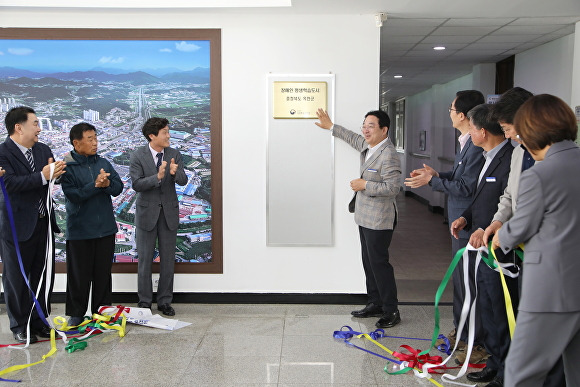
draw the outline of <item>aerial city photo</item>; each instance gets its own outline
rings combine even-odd
[[[39,140],[51,147],[56,159],[60,159],[73,148],[69,140],[69,128],[80,122],[88,122],[97,128],[99,154],[109,160],[122,179],[124,186],[123,192],[112,200],[118,227],[115,252],[115,262],[137,262],[134,221],[136,193],[131,187],[129,162],[132,152],[147,143],[141,131],[143,123],[150,117],[163,117],[169,120],[172,147],[181,151],[188,180],[186,186],[176,186],[179,202],[180,221],[176,247],[176,262],[210,262],[212,258],[211,244],[212,236],[211,176],[210,49],[209,41],[116,41],[52,40],[0,40],[0,142],[8,135],[4,123],[5,114],[13,107],[28,106],[36,111],[41,129]],[[52,194],[56,203],[55,212],[61,231],[66,227],[65,198],[58,184]],[[56,261],[66,261],[64,232],[56,237]]]

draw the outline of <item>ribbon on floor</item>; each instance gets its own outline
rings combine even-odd
[[[45,362],[46,359],[54,354],[57,350],[56,346],[55,331],[54,329],[51,329],[51,336],[50,340],[51,344],[51,348],[48,353],[42,356],[41,360],[36,362],[32,363],[17,365],[12,366],[0,371],[0,376],[13,372],[17,371]],[[10,382],[19,382],[22,380],[16,380],[0,378],[0,380]]]
[[[92,320],[86,319],[79,326],[75,327],[68,326],[67,321],[64,317],[60,316],[55,317],[53,321],[55,326],[59,329],[51,328],[51,349],[40,361],[26,364],[12,366],[0,371],[0,376],[12,372],[18,371],[41,363],[51,356],[57,351],[56,342],[56,334],[59,334],[65,344],[64,350],[69,353],[85,349],[88,344],[86,340],[92,336],[104,333],[113,332],[117,332],[121,338],[125,336],[126,318],[123,313],[124,306],[118,306],[115,314],[111,315],[103,314],[104,315],[94,314]],[[20,380],[5,379],[0,377],[0,381],[16,382],[20,382]],[[80,334],[82,336],[67,336],[67,333],[75,335]],[[20,344],[8,345],[15,348]]]
[[[383,329],[378,329],[367,334],[355,331],[349,326],[343,326],[339,331],[335,331],[333,335],[335,339],[342,340],[345,344],[386,360],[397,365],[395,366],[398,370],[389,371],[388,365],[384,367],[385,372],[391,375],[397,375],[406,373],[412,370],[416,377],[427,379],[437,386],[442,386],[428,374],[440,374],[439,370],[445,370],[458,368],[460,367],[449,367],[441,364],[441,356],[419,355],[419,350],[406,345],[400,347],[410,352],[407,354],[402,352],[394,352],[377,341],[382,338],[394,338],[416,340],[427,341],[431,341],[431,339],[408,337],[391,336],[385,335]],[[366,339],[397,359],[387,357],[352,343],[351,338]],[[433,364],[430,370],[425,371],[425,364]]]

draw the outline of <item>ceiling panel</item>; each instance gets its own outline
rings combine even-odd
[[[485,27],[496,26],[501,26],[506,25],[512,22],[517,19],[511,18],[463,18],[461,19],[448,19],[448,21],[443,25],[447,27],[451,26],[472,27],[481,26]]]
[[[513,35],[536,34],[547,34],[552,33],[562,28],[564,25],[554,24],[544,24],[542,25],[512,25],[504,26],[500,28],[493,32],[493,35]]]
[[[530,12],[524,6],[520,10],[506,11],[504,15],[495,18],[491,11],[472,12],[468,15],[481,14],[481,17],[458,18],[450,17],[441,24],[441,17],[435,20],[425,19],[387,19],[381,33],[381,46],[387,53],[389,48],[396,48],[398,53],[405,53],[398,56],[381,54],[381,89],[386,100],[394,100],[426,90],[435,84],[442,84],[470,73],[477,63],[495,63],[508,57],[536,47],[564,36],[574,33],[576,22],[580,21],[580,0],[575,0],[579,6],[572,13],[565,16],[554,14],[534,15],[535,9]],[[393,47],[388,41],[388,25],[392,22],[398,26],[414,26],[410,29],[402,28],[398,32],[401,37],[406,31],[413,36],[405,43],[400,41]],[[572,0],[552,0],[554,10],[563,3],[573,8]],[[443,8],[438,1],[436,6],[431,7],[434,17],[444,12]],[[434,45],[442,45],[448,48],[443,51],[431,50]],[[531,2],[536,0],[513,0],[510,4],[515,5],[520,1]],[[393,74],[401,74],[404,78],[394,79]],[[447,10],[451,1],[444,1]],[[418,31],[422,31],[423,36],[417,36]]]

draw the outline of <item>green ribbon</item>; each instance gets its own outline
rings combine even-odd
[[[431,344],[429,348],[421,352],[418,356],[428,354],[433,347],[434,347],[440,331],[440,317],[439,306],[440,300],[452,274],[463,255],[465,248],[462,248],[456,253],[443,278],[435,296],[435,302],[434,306],[435,310],[434,316],[435,320],[435,324]],[[495,269],[497,266],[492,256],[491,255],[486,255],[482,253],[481,255],[482,259],[490,268]],[[519,248],[513,250],[522,262],[523,260],[523,251]],[[491,252],[491,241],[488,248]]]
[[[65,347],[65,350],[69,353],[71,353],[77,350],[84,350],[87,346],[88,343],[84,341],[74,338],[72,338]]]
[[[431,344],[429,348],[421,352],[418,356],[424,355],[429,353],[432,348],[434,348],[437,339],[439,335],[440,329],[440,317],[439,306],[440,300],[445,289],[459,261],[462,257],[465,248],[461,248],[455,255],[445,274],[443,279],[437,291],[435,297],[434,311],[435,324]]]

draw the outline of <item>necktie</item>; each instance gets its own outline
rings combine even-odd
[[[157,156],[157,161],[156,166],[158,170],[162,163],[162,161],[163,153],[157,153],[156,158]]]
[[[28,162],[33,172],[36,172],[35,167],[34,160],[32,154],[32,150],[31,148],[26,151],[25,155]],[[45,214],[46,216],[46,207],[42,198],[39,201],[39,214],[44,216]]]
[[[35,171],[35,167],[33,158],[32,154],[32,150],[31,148],[26,151],[25,155],[33,172]]]
[[[535,161],[527,149],[524,148],[524,152],[522,164],[522,172],[532,167],[535,163]]]

